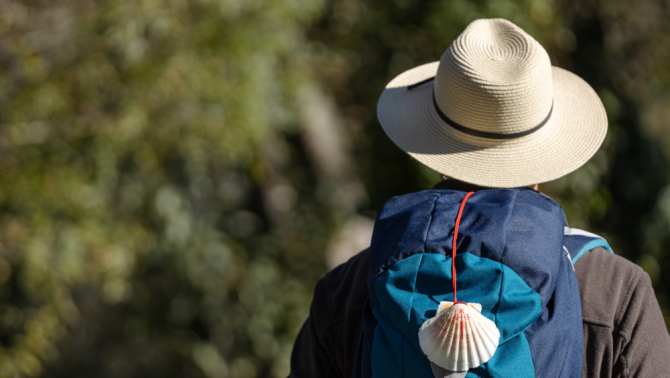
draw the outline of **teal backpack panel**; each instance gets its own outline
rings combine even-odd
[[[451,277],[451,259],[440,254],[424,253],[398,261],[376,279],[375,290],[380,306],[373,310],[379,322],[375,334],[372,350],[372,377],[403,377],[403,366],[411,366],[414,373],[410,376],[432,378],[429,361],[421,350],[418,338],[418,330],[425,321],[434,316],[440,301],[453,301]],[[514,367],[513,377],[535,377],[530,351],[523,332],[541,314],[541,298],[517,274],[505,265],[486,258],[481,258],[466,252],[456,256],[458,295],[460,301],[482,304],[482,315],[495,322],[501,333],[500,345],[493,358],[481,368],[471,370],[468,376],[497,377],[510,376],[509,368]],[[529,375],[519,374],[528,370]]]

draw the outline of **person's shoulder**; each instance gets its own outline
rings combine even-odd
[[[599,246],[582,256],[574,265],[579,287],[582,306],[583,321],[613,328],[622,322],[622,318],[632,299],[653,290],[650,279],[646,272],[634,263],[620,256],[614,254]]]
[[[347,311],[359,311],[363,309],[366,300],[368,296],[367,283],[370,261],[370,254],[369,249],[365,249],[331,271],[324,277],[323,282],[325,286],[332,303],[333,307]]]
[[[331,283],[336,283],[344,281],[359,280],[366,282],[369,269],[370,259],[370,252],[368,248],[351,257],[348,261],[339,265],[326,274],[323,279]]]
[[[321,279],[316,284],[312,306],[312,312],[316,311],[317,327],[320,331],[324,331],[333,324],[343,320],[350,313],[355,312],[360,313],[363,309],[368,298],[367,279],[370,261],[370,254],[369,249],[365,249],[329,272]]]

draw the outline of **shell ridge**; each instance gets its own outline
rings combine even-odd
[[[439,318],[432,318],[435,319],[425,331],[429,337],[427,341],[428,341],[428,345],[430,349],[433,349],[437,348],[440,343],[440,334],[435,334],[434,332],[430,332],[431,329],[437,325],[435,324],[439,322]]]
[[[470,355],[470,348],[469,348],[471,333],[471,325],[468,318],[466,313],[461,310],[459,314],[461,318],[460,321],[460,326],[462,331],[461,340],[459,344],[461,348],[461,358],[458,358],[457,371],[461,371],[464,364],[467,364],[468,360],[471,360]]]
[[[491,322],[492,327],[487,328],[486,330],[486,334],[493,345],[497,348],[500,338],[500,333],[498,329],[495,325],[495,323]]]
[[[478,345],[475,345],[476,349],[476,353],[478,358],[478,361],[482,361],[482,364],[484,359],[486,359],[486,354],[490,353],[492,356],[493,352],[489,350],[489,343],[486,341],[493,341],[491,340],[486,340],[484,339],[482,344]],[[478,326],[482,332],[482,334],[490,338],[490,334],[489,329],[488,329],[482,325]]]
[[[451,314],[453,312],[453,308],[451,311],[447,310],[444,314],[445,320],[445,325],[443,329],[448,340],[447,348],[442,349],[444,350],[455,350],[456,357],[458,355],[457,344],[457,338],[458,338],[455,319]],[[440,359],[444,358],[445,359],[440,361],[443,366],[448,369],[452,367],[449,363],[446,355],[439,355]]]
[[[471,336],[472,336],[468,345],[469,349],[469,353],[474,356],[472,363],[475,364],[479,363],[480,365],[482,359],[480,355],[480,346],[476,343],[475,339],[475,335],[481,330],[478,323],[471,320],[470,325],[473,329]]]
[[[454,350],[455,354],[454,359],[458,358],[460,354],[460,350],[458,350],[458,346],[459,332],[458,323],[455,316],[452,315],[448,317],[448,321],[449,327],[446,327],[446,331],[449,332],[449,346],[446,350]],[[448,370],[454,367],[450,365],[447,356],[445,356],[445,360],[444,364],[447,365]]]
[[[474,356],[472,363],[474,366],[475,364],[478,366],[482,364],[485,357],[481,353],[481,346],[476,341],[476,336],[480,334],[482,327],[480,323],[473,319],[469,322],[473,328],[472,336],[471,341],[468,345],[470,348],[470,353]],[[473,316],[478,316],[478,313]]]
[[[455,359],[456,363],[456,369],[454,370],[459,370],[462,363],[463,359],[467,357],[467,335],[464,331],[466,325],[463,318],[463,310],[459,308],[458,313],[455,317],[457,325],[458,339],[457,337],[458,354]]]

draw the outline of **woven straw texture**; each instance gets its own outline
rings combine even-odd
[[[598,149],[607,132],[607,116],[599,97],[587,83],[574,74],[551,65],[547,53],[537,41],[506,19],[475,20],[453,43],[439,61],[420,66],[400,74],[387,85],[378,103],[378,117],[386,133],[398,146],[420,162],[442,174],[463,181],[486,187],[512,188],[550,181],[567,174],[584,164]],[[433,92],[439,109],[453,121],[472,130],[500,134],[512,134],[532,129],[543,121],[551,111],[551,116],[546,124],[532,134],[512,139],[493,139],[471,136],[455,129],[442,120],[434,107]],[[410,89],[406,88],[432,77],[436,79]]]

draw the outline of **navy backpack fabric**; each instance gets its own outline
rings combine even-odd
[[[501,334],[498,349],[487,363],[469,370],[466,377],[581,377],[583,360],[583,338],[581,308],[576,276],[572,264],[587,251],[599,246],[609,249],[606,241],[596,235],[565,227],[564,215],[560,206],[549,198],[529,189],[492,189],[479,191],[468,199],[464,207],[457,239],[456,263],[458,300],[466,302],[481,303],[483,315],[495,322]],[[430,190],[396,197],[387,202],[377,217],[370,248],[371,260],[368,281],[369,298],[364,314],[354,373],[355,378],[433,378],[430,363],[419,346],[418,329],[427,320],[434,316],[440,301],[453,301],[451,269],[451,250],[454,227],[460,205],[466,193],[453,190]]]

